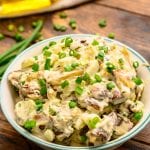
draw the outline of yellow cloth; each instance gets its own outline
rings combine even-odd
[[[1,1],[1,5],[0,14],[3,15],[13,15],[21,13],[31,12],[36,10],[48,7],[51,5],[51,0],[3,0]]]

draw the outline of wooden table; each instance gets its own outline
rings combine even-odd
[[[31,22],[38,19],[43,19],[45,23],[42,32],[45,38],[56,36],[61,34],[76,33],[98,33],[102,35],[107,36],[109,32],[115,32],[116,36],[116,39],[130,46],[135,49],[141,54],[150,62],[150,0],[98,0],[100,1],[95,1],[76,7],[64,10],[68,15],[68,19],[60,19],[58,16],[58,12],[41,14],[37,15],[19,18],[13,19],[0,20],[0,32],[4,33],[10,36],[12,36],[13,33],[8,32],[6,28],[9,23],[15,24],[16,26],[22,24],[25,26],[26,32],[22,33],[26,38],[30,34],[32,29],[31,26]],[[30,142],[19,134],[11,127],[2,113],[0,111],[0,150],[41,150],[36,145]],[[120,147],[118,150],[150,150],[150,123],[143,131]],[[57,32],[53,30],[52,23],[60,23],[68,26],[68,22],[70,18],[75,18],[78,23],[78,28],[74,31],[69,28],[66,32]],[[8,49],[11,45],[15,43],[10,37],[8,37],[1,41],[0,42],[0,53]],[[106,28],[99,28],[98,23],[99,19],[101,19],[106,17],[108,24]]]

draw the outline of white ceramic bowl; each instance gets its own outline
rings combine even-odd
[[[12,126],[17,131],[22,135],[28,139],[34,142],[44,149],[49,149],[70,150],[87,150],[89,149],[96,150],[113,149],[119,146],[134,136],[138,133],[149,123],[150,119],[150,99],[149,101],[150,93],[150,68],[142,67],[138,68],[138,73],[145,82],[145,86],[142,98],[142,100],[144,103],[145,107],[143,116],[139,123],[132,129],[129,132],[117,139],[109,142],[100,146],[92,147],[78,147],[64,146],[48,142],[36,137],[28,132],[23,128],[18,125],[15,120],[14,107],[14,102],[13,100],[15,95],[11,85],[10,85],[7,78],[9,73],[13,71],[17,70],[21,68],[21,62],[28,57],[36,55],[40,53],[42,48],[46,45],[51,41],[56,40],[56,41],[66,36],[70,36],[73,38],[81,38],[93,36],[94,35],[84,34],[71,34],[73,35],[69,35],[59,36],[45,40],[33,45],[27,49],[15,58],[15,59],[8,68],[3,77],[1,83],[0,95],[1,99],[1,107],[4,114],[7,119]],[[105,39],[105,40],[111,42],[115,42],[119,45],[127,47],[127,49],[131,52],[135,59],[139,61],[141,63],[147,63],[147,62],[141,55],[131,48],[117,41],[106,38]]]

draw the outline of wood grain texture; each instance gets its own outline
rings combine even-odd
[[[103,3],[107,1],[107,5],[112,5],[112,0],[101,0],[103,1],[98,1],[90,3],[69,9],[64,10],[68,15],[68,19],[60,19],[58,16],[58,12],[42,14],[33,16],[14,19],[0,20],[0,32],[5,33],[5,34],[13,37],[14,33],[8,32],[6,28],[9,23],[13,23],[16,26],[23,24],[25,27],[25,31],[23,34],[24,37],[28,37],[32,31],[31,22],[39,19],[43,19],[45,23],[42,32],[43,36],[46,38],[64,34],[77,33],[98,33],[104,36],[107,36],[109,32],[115,32],[116,36],[116,39],[130,46],[135,49],[140,53],[150,62],[150,20],[148,16],[147,7],[143,3],[148,0],[136,0],[140,3],[141,9],[141,14],[138,9],[136,5],[132,5],[133,8],[130,7],[130,12],[127,8],[126,11],[119,9],[115,6],[111,7],[106,7]],[[24,138],[12,128],[5,118],[1,111],[0,114],[0,149],[13,150],[42,150],[38,147]],[[150,131],[150,123],[146,128],[131,140],[127,142],[116,150],[150,150],[150,137],[149,139]],[[8,37],[0,42],[0,53],[6,50],[10,47],[16,42]],[[68,26],[68,30],[65,32],[58,32],[54,31],[52,25],[54,23],[59,23]],[[78,28],[75,30],[70,29],[68,25],[70,18],[75,18],[78,24]],[[98,23],[99,19],[103,19],[101,18],[106,18],[108,24],[106,28],[99,28]],[[115,3],[116,5],[118,1],[118,7],[121,1],[121,0],[115,1]],[[134,9],[134,12],[138,11],[138,13],[131,13]],[[122,0],[123,1],[129,2],[129,0]]]
[[[96,2],[105,6],[111,7],[119,9],[124,10],[135,13],[147,16],[150,16],[150,1],[148,0],[99,0]]]

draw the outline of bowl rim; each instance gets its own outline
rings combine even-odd
[[[115,140],[109,142],[99,146],[83,147],[66,146],[48,142],[35,136],[28,132],[20,126],[18,125],[16,121],[7,114],[7,109],[3,103],[4,98],[5,96],[3,92],[2,91],[3,83],[7,81],[7,76],[8,78],[9,71],[18,60],[21,56],[25,55],[28,51],[32,51],[34,48],[39,46],[45,43],[45,42],[49,42],[54,40],[58,40],[62,38],[67,37],[77,38],[77,37],[81,38],[86,37],[91,37],[96,35],[90,34],[67,34],[65,35],[61,35],[46,39],[33,45],[28,48],[16,57],[13,61],[9,66],[3,76],[0,86],[0,93],[1,91],[0,98],[0,103],[2,111],[5,116],[14,129],[26,138],[37,144],[48,147],[48,148],[61,149],[59,150],[65,149],[80,150],[78,149],[85,150],[91,149],[94,150],[101,150],[115,146],[120,145],[128,140],[134,136],[142,130],[150,121],[150,113],[147,115],[141,124],[141,126],[136,125],[136,126],[132,128],[129,132]],[[140,59],[143,63],[148,63],[143,56],[130,47],[116,40],[113,40],[106,37],[100,36],[103,37],[106,41],[110,42],[114,42],[118,45],[125,47],[134,55]],[[148,66],[147,68],[150,73],[150,69]]]

